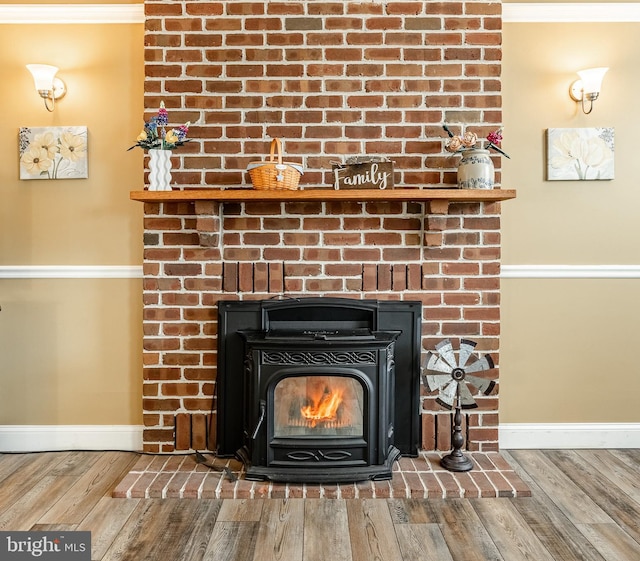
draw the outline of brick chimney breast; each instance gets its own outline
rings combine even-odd
[[[281,137],[286,159],[303,164],[302,188],[332,185],[331,163],[355,155],[383,155],[395,160],[395,185],[420,189],[454,187],[457,159],[443,151],[443,121],[457,131],[469,126],[481,137],[501,126],[501,2],[479,0],[435,2],[218,1],[212,2],[145,0],[145,117],[151,117],[164,100],[172,127],[191,120],[190,141],[173,153],[173,180],[178,188],[250,187],[245,166],[268,155],[270,138]],[[177,203],[145,203],[144,266],[144,446],[147,451],[171,451],[203,446],[215,451],[216,400],[217,302],[221,299],[264,299],[288,296],[337,296],[357,298],[422,300],[423,306],[423,348],[430,351],[442,338],[473,338],[481,352],[489,352],[498,364],[499,339],[500,204],[492,203],[437,204],[392,202],[350,203],[316,202]],[[498,391],[478,399],[480,408],[464,415],[469,450],[497,450]],[[450,417],[426,392],[421,402],[424,449],[449,449]],[[500,159],[493,160],[499,176]]]

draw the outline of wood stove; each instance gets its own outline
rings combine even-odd
[[[385,302],[339,298],[300,298],[284,300],[253,302],[220,302],[218,405],[218,453],[224,455],[232,452],[245,462],[247,479],[301,482],[329,482],[392,478],[392,464],[402,452],[415,456],[420,438],[418,407],[420,316],[420,302]]]

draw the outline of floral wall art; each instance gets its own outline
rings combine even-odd
[[[68,126],[66,127],[21,127],[19,133],[20,179],[75,179],[88,177],[87,154],[87,126]]]
[[[609,180],[614,179],[614,128],[549,128],[547,132],[547,180]]]

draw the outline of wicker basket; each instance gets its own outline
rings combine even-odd
[[[288,162],[283,162],[282,157],[282,147],[280,139],[272,139],[270,147],[269,161],[251,162],[247,167],[254,189],[263,190],[294,190],[298,189],[299,179],[303,172],[302,165]]]

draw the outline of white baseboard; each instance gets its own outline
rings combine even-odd
[[[57,450],[116,450],[141,451],[143,427],[135,425],[0,425],[0,452],[23,452]],[[555,424],[521,423],[506,423],[499,426],[499,448],[504,449],[571,449],[640,448],[640,423],[559,423]]]
[[[555,424],[519,423],[506,423],[499,426],[499,448],[504,449],[593,449],[640,448],[640,423],[559,423]]]
[[[143,426],[130,425],[5,425],[0,427],[0,452],[21,452],[67,450],[114,450],[141,451],[143,439]]]

